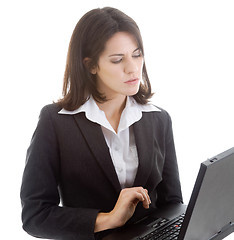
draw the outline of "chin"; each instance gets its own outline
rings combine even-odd
[[[137,94],[139,90],[139,88],[132,90],[128,92],[129,93],[125,95],[129,96],[133,96]]]

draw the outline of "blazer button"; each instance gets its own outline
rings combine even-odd
[[[124,171],[123,170],[123,168],[121,167],[117,167],[117,171],[120,172]]]

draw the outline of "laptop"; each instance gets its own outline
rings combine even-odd
[[[172,204],[162,209],[158,209],[146,217],[134,224],[125,226],[114,230],[102,239],[105,240],[150,240],[154,239],[159,240],[163,239],[190,240],[220,240],[231,234],[234,230],[234,147],[201,163],[197,177],[188,206],[181,204]],[[163,238],[163,233],[167,237]]]

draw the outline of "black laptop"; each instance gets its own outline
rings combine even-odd
[[[163,209],[157,210],[149,216],[143,219],[137,223],[120,228],[113,231],[108,235],[103,238],[103,240],[164,240],[220,240],[231,234],[234,230],[234,147],[220,154],[201,163],[200,169],[193,190],[188,206],[182,205],[183,204],[170,205]]]

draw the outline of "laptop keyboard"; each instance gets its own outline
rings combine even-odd
[[[178,239],[179,232],[181,228],[182,223],[184,219],[185,214],[183,214],[170,221],[163,226],[154,230],[153,232],[148,233],[148,234],[138,238],[140,240],[174,240]]]

